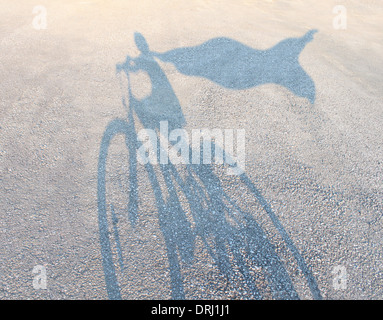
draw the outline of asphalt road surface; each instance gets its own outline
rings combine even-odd
[[[383,169],[383,93],[381,86],[383,71],[383,5],[379,0],[320,1],[286,0],[100,1],[21,1],[0,0],[0,299],[377,299],[383,298]],[[235,149],[214,137],[213,146],[222,146],[228,159],[235,156],[244,171],[230,176],[230,163],[167,163],[143,162],[139,156],[143,146],[155,145],[138,136],[146,132],[154,133],[155,140],[161,136],[161,122],[183,142],[198,130],[208,129],[223,133],[226,143],[233,133]],[[176,144],[177,140],[152,155],[183,145],[181,154],[192,150],[192,141]],[[240,150],[244,150],[245,162],[239,160]]]

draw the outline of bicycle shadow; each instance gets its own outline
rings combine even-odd
[[[136,99],[128,86],[129,109],[123,97],[122,102],[128,112],[128,121],[120,119],[113,120],[106,129],[101,143],[98,170],[98,204],[100,240],[107,291],[110,299],[121,299],[120,289],[115,270],[108,229],[108,204],[111,208],[114,240],[117,247],[120,263],[122,251],[117,224],[113,222],[115,213],[112,204],[106,202],[106,162],[108,155],[108,149],[114,136],[123,134],[129,153],[129,194],[128,213],[130,222],[134,225],[139,217],[138,203],[137,152],[141,145],[137,135],[134,114],[144,128],[160,131],[160,121],[168,121],[169,131],[184,127],[185,120],[180,103],[167,77],[155,58],[173,63],[180,72],[189,75],[205,77],[227,88],[234,89],[243,89],[266,83],[281,84],[297,95],[308,99],[313,103],[315,99],[315,86],[311,79],[299,65],[298,56],[315,31],[311,31],[301,38],[284,40],[269,50],[261,51],[252,49],[233,40],[225,38],[213,39],[198,47],[176,49],[165,53],[156,53],[150,51],[145,39],[141,34],[135,33],[136,44],[141,53],[136,59],[128,56],[125,63],[116,66],[118,71],[125,71],[129,79],[129,72],[143,70],[148,74],[152,83],[152,94],[140,100]],[[200,238],[219,270],[229,281],[238,280],[238,269],[241,283],[249,290],[248,298],[262,299],[262,294],[255,284],[255,277],[250,270],[253,265],[261,269],[274,299],[300,299],[286,269],[265,232],[255,219],[253,213],[243,208],[223,187],[223,183],[212,164],[186,165],[187,175],[183,178],[173,163],[159,165],[160,171],[166,186],[168,197],[164,197],[158,177],[152,164],[148,162],[145,166],[155,198],[160,226],[165,242],[170,274],[172,299],[185,299],[181,262],[189,263],[193,261],[196,238]],[[266,213],[295,259],[308,284],[314,299],[322,299],[315,279],[308,266],[267,202],[245,173],[239,176],[240,181],[258,202],[260,206]],[[186,209],[182,205],[178,189],[186,197],[194,223],[193,228],[187,217]],[[227,216],[236,221],[234,225],[228,222]],[[233,55],[238,57],[233,63]],[[163,151],[159,147],[158,154]]]

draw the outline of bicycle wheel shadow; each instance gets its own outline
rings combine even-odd
[[[268,50],[263,51],[252,49],[228,38],[216,38],[196,47],[175,49],[165,53],[151,52],[143,35],[135,33],[135,42],[142,55],[135,58],[128,57],[124,64],[117,64],[117,70],[126,72],[129,79],[129,72],[143,70],[148,74],[152,85],[151,95],[140,100],[135,98],[129,85],[127,89],[129,97],[129,109],[123,97],[122,102],[128,112],[128,121],[117,119],[111,122],[105,132],[101,143],[98,170],[98,205],[100,240],[107,291],[110,299],[122,299],[113,260],[107,213],[110,204],[113,222],[114,209],[106,197],[106,164],[109,147],[114,136],[121,134],[125,136],[126,145],[129,151],[129,194],[128,215],[133,226],[139,218],[137,164],[137,151],[142,145],[137,138],[135,116],[144,128],[159,132],[161,120],[167,122],[169,131],[185,127],[185,120],[180,103],[168,79],[156,59],[173,63],[181,73],[207,78],[229,89],[243,89],[266,83],[275,83],[284,86],[298,96],[305,97],[313,103],[315,99],[315,85],[299,64],[298,56],[315,31],[311,31],[300,38],[287,39]],[[196,239],[200,238],[220,272],[229,281],[239,281],[247,290],[249,299],[262,299],[263,295],[256,284],[256,276],[251,271],[252,267],[260,268],[274,299],[300,299],[287,270],[265,232],[255,218],[256,212],[249,212],[224,188],[222,178],[217,174],[215,166],[211,164],[192,165],[186,164],[186,175],[182,176],[176,166],[171,163],[158,165],[169,196],[166,200],[161,188],[159,178],[152,164],[148,162],[145,166],[156,203],[160,228],[165,242],[170,274],[172,299],[185,299],[185,294],[181,263],[189,264],[193,262]],[[310,269],[268,203],[244,172],[231,180],[243,185],[267,215],[294,258],[305,279],[314,299],[321,299],[320,291]],[[122,250],[117,224],[112,222],[114,239],[120,262]],[[180,191],[186,199],[194,224],[189,223],[187,211],[180,200]],[[164,151],[158,148],[158,154]]]

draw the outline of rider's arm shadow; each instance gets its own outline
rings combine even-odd
[[[309,75],[304,71],[299,62],[299,55],[308,43],[311,41],[316,30],[312,30],[299,38],[289,38],[284,40],[267,50],[257,50],[232,39],[226,38],[214,38],[198,46],[173,49],[164,53],[153,53],[153,55],[162,61],[172,63],[181,74],[206,78],[226,88],[238,90],[251,88],[264,84],[272,83],[283,86],[299,97],[307,98],[313,104],[315,100],[315,84]]]

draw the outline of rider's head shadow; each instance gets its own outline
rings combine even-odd
[[[141,33],[135,32],[134,35],[134,40],[137,47],[141,53],[141,54],[146,55],[150,55],[149,45],[144,37]]]

